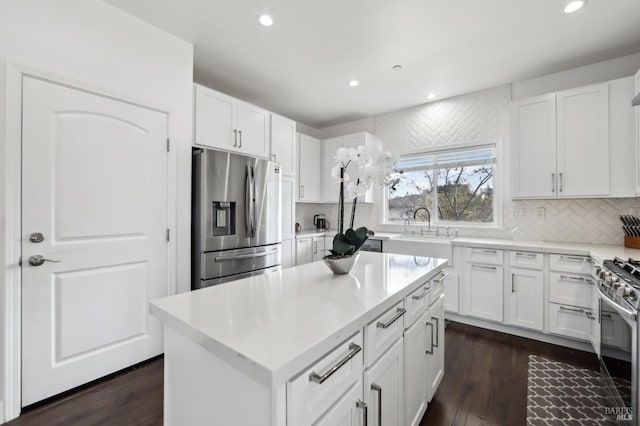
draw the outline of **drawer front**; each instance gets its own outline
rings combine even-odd
[[[543,254],[539,253],[520,251],[509,251],[509,258],[510,266],[514,267],[541,270],[543,269]]]
[[[631,342],[630,329],[623,318],[617,313],[603,310],[601,313],[601,340],[603,345],[629,352],[631,349]]]
[[[429,301],[429,305],[431,305],[437,301],[443,293],[444,289],[444,282],[449,276],[447,272],[443,270],[443,271],[431,280],[431,291],[429,295],[430,296]]]
[[[479,248],[465,247],[465,258],[467,262],[476,263],[488,264],[493,265],[503,265],[503,251],[494,249]]]
[[[404,321],[404,328],[407,329],[427,310],[430,298],[429,295],[431,291],[431,283],[429,282],[421,286],[405,298],[404,306],[406,310]]]
[[[557,303],[586,308],[591,308],[592,289],[591,286],[593,282],[590,277],[574,274],[550,272],[549,277],[549,301]]]
[[[375,320],[365,326],[365,344],[366,348],[365,355],[365,368],[371,366],[397,339],[401,337],[404,329],[404,313],[406,312],[403,306],[403,300],[381,315]]]
[[[364,355],[363,337],[362,333],[358,333],[307,369],[295,379],[287,383],[287,405],[288,417],[292,419],[292,424],[310,424],[335,403],[346,390],[362,378]]]
[[[591,326],[591,321],[590,316],[594,316],[591,310],[578,307],[549,303],[549,331],[552,333],[565,336],[583,340],[590,340]]]
[[[591,260],[589,257],[581,256],[552,254],[550,257],[550,268],[552,271],[565,272],[580,274],[591,274]]]

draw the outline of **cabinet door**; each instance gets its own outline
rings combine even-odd
[[[236,107],[235,111],[236,117],[236,128],[238,132],[238,151],[244,154],[266,158],[270,157],[270,121],[269,112],[260,108],[244,102],[236,101]]]
[[[549,319],[549,331],[552,333],[584,340],[590,340],[591,328],[591,323],[588,312],[592,314],[589,308],[587,309],[553,303],[549,303],[548,309]]]
[[[323,163],[322,167],[323,175],[323,200],[327,202],[337,203],[339,198],[339,181],[331,176],[331,170],[336,163],[335,157],[338,149],[344,146],[344,137],[338,137],[323,141]],[[351,177],[356,168],[354,165],[349,165],[346,173]]]
[[[281,266],[283,269],[288,267],[295,266],[295,260],[294,239],[283,239],[282,243],[281,252],[282,259],[281,262]]]
[[[303,239],[296,239],[296,265],[302,265],[313,261],[313,249],[312,238],[305,238]]]
[[[403,426],[404,404],[403,395],[404,391],[403,380],[404,376],[403,359],[403,344],[402,339],[398,339],[394,345],[371,367],[364,373],[364,396],[368,409],[368,426]]]
[[[513,145],[511,174],[512,172],[512,193],[514,198],[541,197],[556,196],[556,106],[555,95],[551,94],[513,103],[511,112],[512,118],[512,135]]]
[[[427,376],[427,359],[425,351],[431,346],[427,344],[426,322],[430,320],[429,311],[427,311],[409,328],[405,331],[403,340],[404,346],[404,400],[405,420],[408,425],[414,426],[418,426],[426,409],[428,400],[427,385],[430,381],[425,379]]]
[[[305,202],[316,202],[321,201],[322,195],[321,164],[322,146],[320,140],[299,133],[298,156],[298,201]]]
[[[609,191],[609,140],[608,85],[604,84],[557,92],[557,162],[558,196],[565,197],[608,195]]]
[[[312,424],[315,426],[364,426],[364,421],[365,415],[363,411],[367,409],[360,399],[362,391],[362,382],[360,380],[350,388],[348,392],[339,399],[330,409]]]
[[[636,105],[635,110],[635,124],[636,146],[636,164],[637,170],[636,174],[637,188],[636,194],[640,196],[640,107]],[[635,92],[636,94],[640,93],[640,70],[634,75],[635,85]]]
[[[314,237],[313,240],[313,261],[315,261],[322,260],[326,253],[325,252],[325,242],[324,237]]]
[[[500,322],[503,322],[503,268],[498,266],[481,265],[472,263],[467,263],[465,281],[465,306],[466,314],[477,317]]]
[[[199,85],[194,85],[195,110],[194,117],[194,143],[200,145],[228,150],[235,150],[234,143],[234,131],[233,107],[234,103],[234,99],[228,96]]]
[[[510,324],[541,331],[543,330],[543,306],[544,302],[543,293],[543,275],[542,271],[535,271],[523,269],[510,268],[509,299],[509,315],[507,321]]]
[[[292,120],[273,114],[271,116],[271,156],[272,160],[280,163],[282,173],[286,175],[295,175],[296,134],[296,122]]]
[[[429,369],[427,387],[427,393],[430,401],[437,390],[443,378],[444,374],[445,325],[444,308],[444,295],[441,295],[440,298],[429,307],[430,319],[432,332],[430,333],[431,341],[431,350],[432,354],[427,354],[427,365]]]
[[[446,311],[450,312],[459,313],[459,277],[458,273],[454,270],[447,268],[447,276],[443,282],[443,288],[445,296],[445,300],[444,302]]]
[[[282,181],[282,213],[281,217],[282,223],[282,239],[293,239],[295,234],[295,227],[294,223],[295,219],[295,201],[294,197],[295,185],[295,179],[291,176],[283,176]]]

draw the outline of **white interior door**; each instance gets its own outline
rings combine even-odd
[[[22,288],[22,405],[25,406],[162,353],[162,326],[148,314],[147,301],[167,295],[167,154],[166,150],[167,124],[166,114],[87,92],[25,76],[23,82]],[[35,266],[29,262],[31,257],[40,255],[53,260]],[[42,233],[43,241],[34,243],[30,240],[31,233]]]

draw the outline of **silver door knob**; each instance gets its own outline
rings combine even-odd
[[[34,232],[30,234],[29,240],[33,243],[39,243],[44,241],[44,237],[42,233],[38,232]]]
[[[29,264],[32,266],[40,266],[46,262],[61,262],[60,260],[45,258],[44,256],[40,255],[34,255],[29,258]]]

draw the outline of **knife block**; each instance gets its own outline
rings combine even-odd
[[[630,236],[625,236],[624,239],[624,247],[629,248],[636,248],[636,249],[640,248],[640,237]]]

